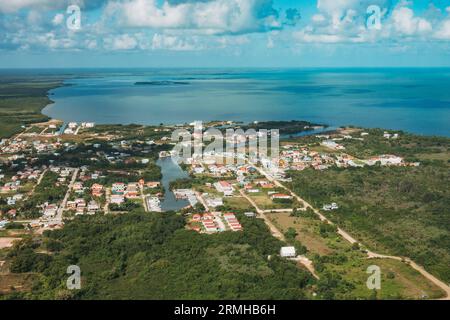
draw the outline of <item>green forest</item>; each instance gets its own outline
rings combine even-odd
[[[63,229],[45,232],[43,239],[26,240],[14,247],[9,253],[12,273],[38,273],[31,292],[9,294],[5,299],[164,299],[305,299],[311,296],[310,289],[315,281],[306,270],[297,267],[294,262],[283,260],[275,256],[283,244],[272,236],[262,220],[239,217],[244,226],[245,232],[226,232],[214,235],[206,235],[186,230],[184,217],[175,213],[149,214],[135,212],[124,215],[84,216],[67,222]],[[67,269],[68,265],[77,265],[81,268],[82,290],[66,290]],[[324,295],[333,288],[325,284],[319,289]]]
[[[331,169],[321,172],[309,169],[301,172],[292,172],[292,188],[313,205],[320,208],[326,203],[337,202],[340,209],[325,213],[329,218],[375,251],[409,257],[423,265],[431,272],[445,281],[450,282],[450,206],[449,171],[447,165],[425,165],[418,167],[370,167],[350,169]]]
[[[21,131],[21,126],[32,123],[45,121],[49,119],[40,112],[46,106],[52,102],[47,96],[47,92],[62,85],[62,81],[58,78],[48,77],[43,78],[22,76],[23,77],[10,77],[5,75],[0,77],[0,137],[8,137]]]

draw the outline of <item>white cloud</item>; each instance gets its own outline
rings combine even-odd
[[[108,15],[118,15],[121,22],[124,26],[133,27],[144,27],[158,29],[186,29],[197,30],[207,34],[230,33],[239,33],[254,32],[273,29],[280,28],[281,24],[275,18],[271,0],[227,0],[195,1],[172,5],[165,1],[162,6],[159,7],[156,0],[133,0],[126,2],[111,2],[106,11]]]
[[[426,20],[422,18],[416,17],[414,16],[414,12],[411,8],[405,7],[398,7],[393,11],[392,16],[392,22],[395,30],[401,34],[411,36],[420,33],[428,32],[432,30],[431,24]]]
[[[97,48],[97,41],[95,40],[86,40],[85,43],[85,47],[88,49],[92,50]]]
[[[138,43],[136,39],[128,34],[124,34],[115,37],[111,40],[110,38],[109,40],[111,47],[111,49],[116,50],[129,50],[134,49],[137,47]]]
[[[448,19],[444,21],[440,27],[436,32],[434,35],[437,39],[448,40],[450,40],[450,19]],[[450,7],[449,8],[446,9],[449,9]]]
[[[53,19],[52,22],[53,25],[57,26],[62,24],[64,20],[65,17],[64,14],[56,14]]]
[[[324,15],[322,14],[316,14],[312,16],[311,20],[315,23],[322,23],[326,21],[326,19]]]
[[[51,1],[47,0],[4,0],[0,1],[0,12],[9,13],[15,12],[21,9],[38,5],[46,5]]]
[[[202,46],[197,44],[194,38],[189,41],[180,37],[176,36],[155,33],[152,39],[151,48],[154,50],[161,50],[184,51],[192,51],[202,49]]]
[[[430,39],[434,37],[438,37],[442,39],[447,39],[447,31],[448,25],[443,24],[437,32],[433,35],[433,31],[437,24],[434,18],[429,20],[428,18],[416,16],[408,1],[399,1],[395,7],[390,8],[388,0],[318,0],[317,7],[319,12],[312,16],[311,22],[302,29],[293,33],[294,39],[301,42],[314,43],[355,43],[370,42],[390,40],[393,42],[421,40]],[[381,30],[371,30],[366,27],[367,11],[368,6],[373,4],[380,6],[381,12]]]

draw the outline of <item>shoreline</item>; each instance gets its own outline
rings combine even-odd
[[[350,124],[340,126],[326,123],[328,124],[321,124],[326,128],[324,129],[330,128],[330,130],[311,130],[311,132],[305,131],[300,131],[295,133],[285,134],[284,133],[283,138],[289,138],[289,136],[295,136],[302,133],[307,133],[304,135],[312,135],[316,133],[325,134],[332,134],[346,128],[365,129],[377,129],[395,131],[400,133],[420,136],[425,137],[450,138],[450,135],[442,135],[418,133],[395,128],[375,127],[369,127]],[[59,85],[53,87],[47,90],[46,97],[48,99],[48,103],[43,106],[40,111],[40,115],[47,117],[47,121],[53,120],[65,123],[65,120],[52,117],[43,113],[44,109],[55,104],[56,102],[50,98],[55,94],[50,91],[65,87],[75,86],[75,84],[65,82],[69,79],[77,78],[79,79],[84,77],[78,75],[59,79],[60,81]],[[129,122],[131,123],[102,123],[96,122],[97,125],[122,125],[126,126],[131,125],[136,125],[137,123]],[[303,121],[310,122],[307,120],[301,119],[299,120],[271,120],[259,121],[262,122],[272,122],[295,121]],[[164,126],[174,126],[185,125],[180,123],[163,123]],[[159,126],[156,124],[138,124],[144,126]],[[246,125],[252,123],[252,121],[246,123],[244,122],[241,124]],[[207,121],[204,123],[212,122],[214,121]],[[43,121],[33,122],[38,123]]]

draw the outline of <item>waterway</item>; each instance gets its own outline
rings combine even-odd
[[[190,176],[184,171],[183,171],[179,165],[173,161],[171,157],[162,158],[157,161],[157,165],[160,166],[163,175],[162,180],[162,185],[165,191],[165,197],[161,203],[161,207],[163,211],[179,210],[189,205],[188,201],[184,199],[176,199],[175,195],[170,189],[170,183],[173,181],[184,178],[188,178]]]

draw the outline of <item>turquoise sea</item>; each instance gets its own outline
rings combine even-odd
[[[73,77],[65,82],[69,85],[52,91],[51,98],[55,103],[46,107],[43,112],[51,117],[68,121],[92,121],[98,123],[178,124],[200,120],[234,120],[238,121],[289,120],[295,119],[327,124],[331,126],[352,125],[403,130],[420,134],[450,136],[450,69],[217,69],[179,69],[89,70],[59,70]]]

